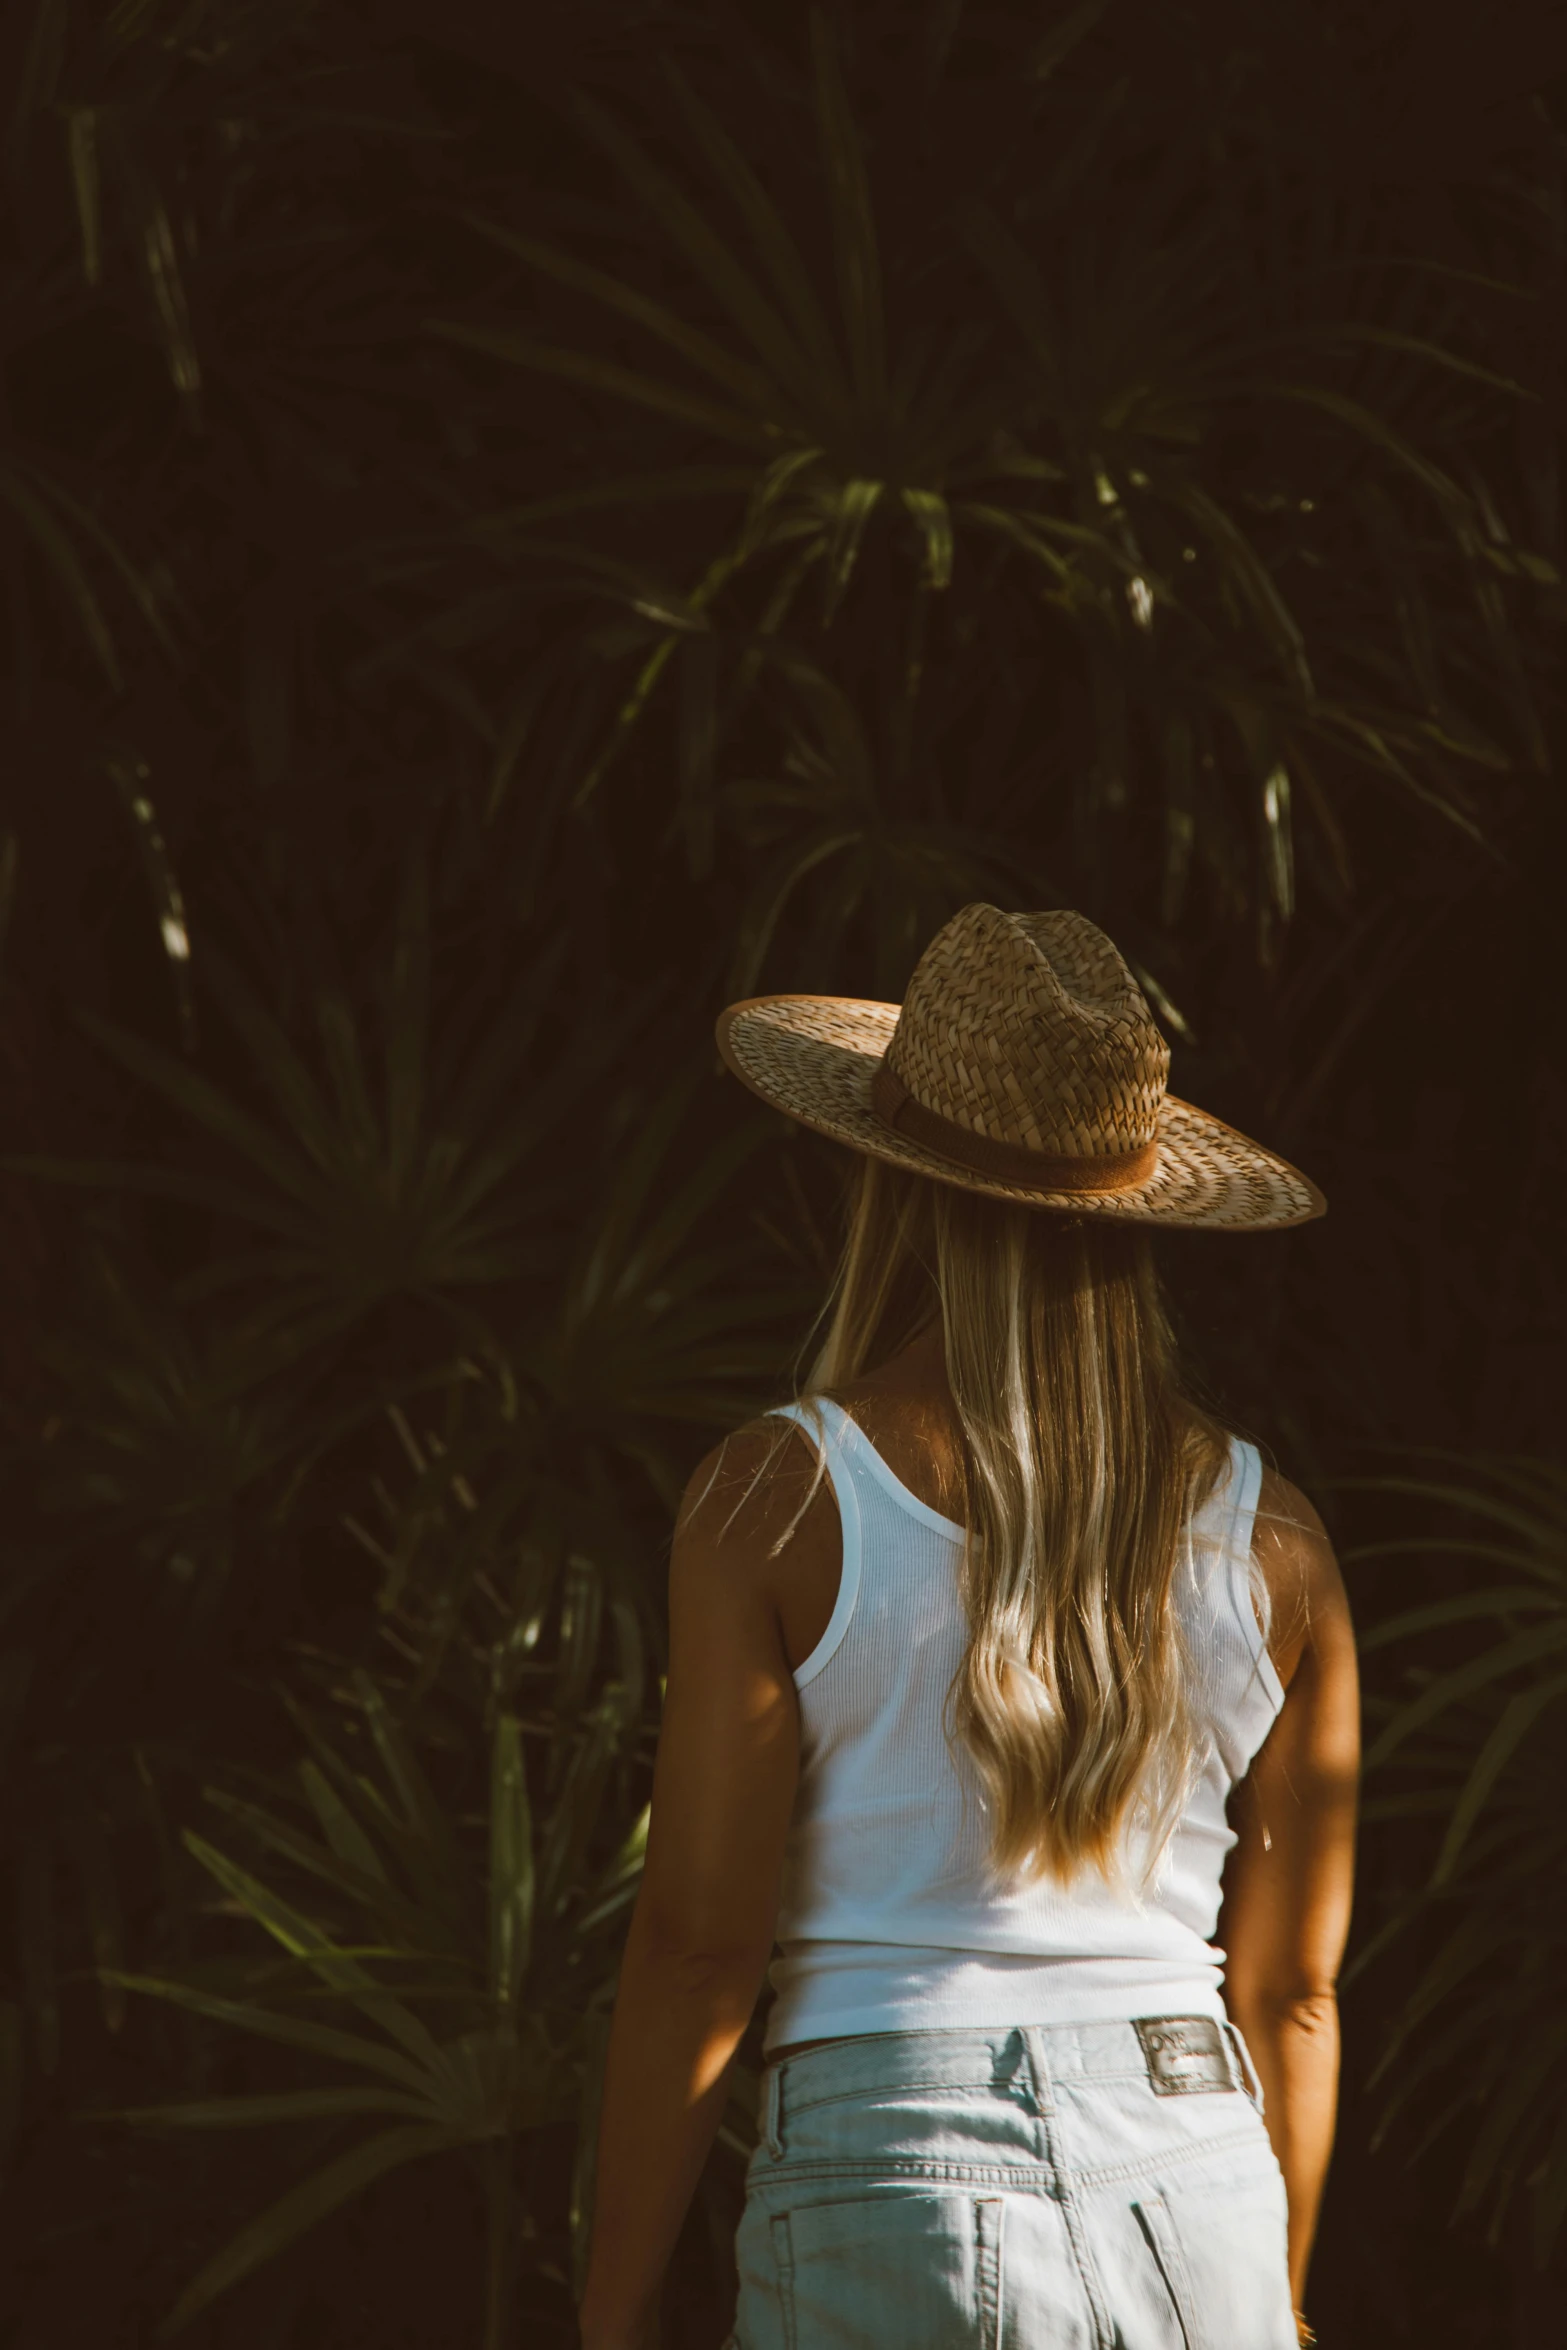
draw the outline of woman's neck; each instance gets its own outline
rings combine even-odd
[[[838,1390],[842,1401],[902,1482],[931,1507],[959,1522],[963,1520],[962,1434],[946,1371],[942,1326],[937,1319],[889,1360]]]
[[[854,1382],[855,1386],[890,1395],[897,1395],[941,1404],[951,1409],[952,1399],[945,1361],[944,1332],[939,1318],[926,1325],[918,1335],[884,1363]]]

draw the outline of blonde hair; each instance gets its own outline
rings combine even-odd
[[[1135,1225],[1033,1210],[939,1183],[862,1155],[852,1183],[847,1243],[824,1312],[827,1330],[803,1392],[831,1396],[939,1319],[958,1424],[967,1539],[961,1570],[969,1643],[948,1695],[947,1734],[967,1745],[989,1800],[991,1865],[1000,1873],[1068,1879],[1086,1867],[1123,1882],[1133,1830],[1143,1850],[1138,1880],[1149,1882],[1184,1811],[1202,1752],[1174,1592],[1189,1517],[1212,1489],[1227,1455],[1226,1433],[1184,1394],[1147,1235]]]

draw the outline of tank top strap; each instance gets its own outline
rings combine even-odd
[[[1247,1574],[1253,1544],[1256,1513],[1260,1497],[1263,1468],[1260,1454],[1256,1446],[1238,1437],[1232,1437],[1229,1491],[1230,1526],[1227,1546],[1232,1563],[1238,1562],[1243,1574]]]
[[[856,1610],[862,1577],[863,1543],[860,1497],[854,1466],[853,1420],[838,1403],[820,1396],[779,1406],[764,1416],[790,1420],[818,1453],[838,1508],[842,1544],[839,1589],[831,1617],[819,1644],[792,1675],[797,1687],[803,1688],[817,1677],[841,1644]]]
[[[854,1423],[843,1407],[829,1397],[817,1395],[773,1407],[765,1416],[786,1419],[798,1426],[813,1448],[821,1453],[830,1475],[845,1461],[852,1447]]]
[[[822,1452],[835,1489],[840,1480],[848,1480],[855,1473],[858,1431],[848,1412],[830,1396],[803,1396],[795,1403],[779,1403],[763,1416],[769,1419],[790,1419],[814,1452]]]
[[[851,1415],[833,1399],[817,1394],[776,1407],[765,1416],[783,1418],[795,1424],[817,1454],[835,1497],[847,1537],[851,1529],[857,1547],[869,1496],[865,1490],[865,1466],[862,1458],[863,1440]]]
[[[1253,1563],[1254,1530],[1264,1468],[1257,1447],[1232,1435],[1227,1470],[1192,1521],[1192,1565],[1200,1653],[1199,1678],[1208,1699],[1221,1753],[1232,1778],[1241,1777],[1282,1705],[1284,1693],[1270,1655],[1267,1589]]]

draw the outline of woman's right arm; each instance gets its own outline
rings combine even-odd
[[[1300,2308],[1335,2127],[1339,2058],[1336,1982],[1350,1919],[1359,1764],[1359,1698],[1355,1643],[1347,1596],[1330,1543],[1314,1508],[1293,1486],[1270,1472],[1264,1476],[1254,1548],[1273,1597],[1273,1656],[1287,1691],[1283,1709],[1229,1805],[1238,1840],[1227,1861],[1218,1937],[1225,1951],[1225,2005],[1252,2053],[1264,2092],[1266,2125],[1288,2190],[1288,2266],[1293,2298]]]

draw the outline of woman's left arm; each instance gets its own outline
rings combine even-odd
[[[773,1944],[782,1858],[798,1773],[798,1708],[775,1601],[779,1562],[770,1553],[809,1491],[810,1464],[798,1442],[779,1447],[771,1433],[747,1431],[709,1458],[692,1479],[677,1524],[671,1560],[669,1670],[656,1764],[645,1871],[625,1948],[610,2036],[598,2146],[591,2250],[580,2316],[583,2350],[652,2350],[661,2282],[724,2109],[728,2070],[755,2005]],[[788,1545],[793,1560],[814,1543],[838,1541],[835,1507],[825,1486],[809,1502]]]

